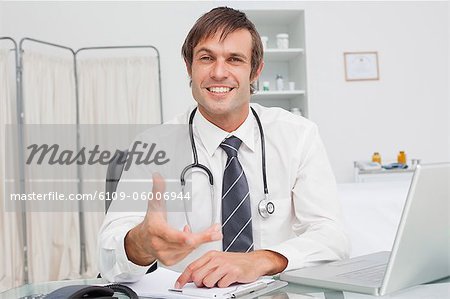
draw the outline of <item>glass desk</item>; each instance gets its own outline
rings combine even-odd
[[[8,290],[0,294],[0,299],[7,299],[20,298],[24,297],[28,299],[34,298],[30,295],[47,294],[61,287],[72,285],[81,285],[104,284],[108,282],[103,279],[81,279],[79,280],[69,280],[46,282],[36,283],[32,283]]]
[[[70,280],[35,283],[29,284],[8,290],[0,294],[0,299],[10,299],[17,298],[28,299],[39,298],[38,295],[47,294],[61,287],[71,285],[84,285],[104,284],[109,283],[103,279],[86,279],[84,280]],[[296,285],[288,285],[282,288],[263,295],[261,298],[270,299],[268,298],[278,299],[291,298],[304,299],[298,294],[317,293],[326,291],[325,295],[327,299],[344,299],[342,292],[336,291],[329,291],[322,289]],[[243,296],[242,299],[251,298],[256,298],[252,296]],[[129,298],[125,296],[114,295],[120,298]],[[305,296],[305,299],[313,297]]]
[[[105,284],[108,282],[103,279],[86,279],[84,280],[71,280],[35,283],[22,286],[0,293],[0,299],[13,299],[20,298],[25,299],[40,298],[32,295],[47,294],[61,287],[69,285],[80,285],[84,284],[88,285],[101,284]],[[348,293],[352,296],[346,296],[343,292],[339,291],[329,290],[293,284],[289,284],[289,285],[261,296],[258,298],[271,299],[290,299],[288,298],[302,299],[314,298],[306,295],[308,293],[323,293],[323,297],[327,299],[346,299],[347,297],[356,298],[358,297],[366,299],[373,296],[363,295],[364,294],[359,295],[355,293]],[[447,277],[434,283],[450,283],[450,277]],[[247,296],[241,297],[241,299],[256,298],[251,296]],[[437,297],[430,294],[430,298],[434,298],[438,299],[442,297]],[[115,295],[119,298],[128,298],[125,296]],[[408,299],[423,298],[421,297],[408,297]],[[447,295],[441,298],[450,298]],[[384,298],[382,297],[373,297],[374,298]],[[305,294],[304,297],[300,294]]]

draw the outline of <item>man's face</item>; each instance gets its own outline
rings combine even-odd
[[[199,103],[199,109],[206,118],[226,117],[231,115],[236,116],[246,117],[248,113],[248,104],[250,100],[250,84],[252,41],[251,35],[245,28],[231,33],[227,36],[225,40],[219,41],[221,31],[212,37],[207,39],[201,40],[194,49],[191,70],[188,68],[192,81],[192,92],[194,99]]]

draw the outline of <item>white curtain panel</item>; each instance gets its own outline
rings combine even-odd
[[[66,58],[56,57],[25,51],[23,54],[23,93],[24,99],[25,121],[28,124],[76,124],[76,118],[75,110],[76,108],[75,89],[74,70],[73,61],[71,57]]]
[[[23,55],[23,87],[25,120],[25,124],[76,124],[76,119],[75,85],[73,60],[69,58],[59,58],[31,52],[25,51]],[[29,280],[33,282],[78,278],[79,274],[80,253],[79,234],[79,223],[78,212],[27,212],[27,225],[29,256]],[[56,179],[53,183],[55,189],[62,190],[67,193],[76,193],[77,189],[76,183],[60,183]],[[27,183],[26,187],[28,192],[44,193],[54,188],[48,186],[43,190],[42,185]],[[42,179],[41,174],[27,172],[26,179]],[[55,169],[53,178],[57,179],[62,169]]]
[[[77,66],[80,90],[80,122],[90,124],[94,123],[101,124],[158,124],[161,122],[160,115],[160,109],[158,71],[158,62],[156,57],[123,57],[119,58],[86,59],[80,60]]]
[[[77,67],[79,90],[80,124],[157,124],[161,123],[160,110],[161,112],[159,93],[158,62],[156,57],[110,57],[106,58],[97,58],[79,59]],[[85,213],[86,250],[88,271],[85,275],[91,275],[98,272],[97,263],[97,242],[98,232],[104,217],[103,206],[102,202],[101,213]],[[99,167],[95,167],[91,170],[98,173],[90,174],[101,179],[95,187],[98,191],[104,191],[105,181],[105,174]]]
[[[21,230],[21,220],[22,214],[14,212],[6,212],[4,204],[5,198],[4,198],[5,158],[9,156],[5,151],[4,145],[0,150],[0,242],[3,246],[0,246],[0,292],[13,287],[21,285],[23,281],[23,256]],[[15,84],[11,77],[13,76],[12,69],[12,61],[14,61],[14,53],[7,49],[0,49],[0,144],[5,145],[5,125],[16,123],[15,118],[16,118],[14,98],[15,92]],[[8,173],[8,178],[17,178],[15,173]]]

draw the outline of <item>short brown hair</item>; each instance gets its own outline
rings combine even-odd
[[[220,40],[222,41],[231,33],[240,29],[247,29],[251,35],[252,39],[251,71],[250,78],[253,79],[263,60],[263,48],[259,33],[257,31],[254,25],[243,12],[227,7],[218,7],[213,9],[199,18],[189,32],[182,47],[182,55],[190,70],[193,60],[193,51],[199,42],[207,38],[214,36],[217,32],[221,32]],[[251,92],[254,93],[254,87],[251,85]]]

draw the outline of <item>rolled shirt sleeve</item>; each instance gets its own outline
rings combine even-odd
[[[102,277],[111,282],[134,282],[139,280],[151,266],[140,266],[135,264],[128,259],[125,249],[124,242],[125,237],[129,230],[133,228],[142,221],[144,216],[131,216],[127,213],[114,212],[112,213],[108,213],[100,230],[98,243],[99,257],[99,267]]]

